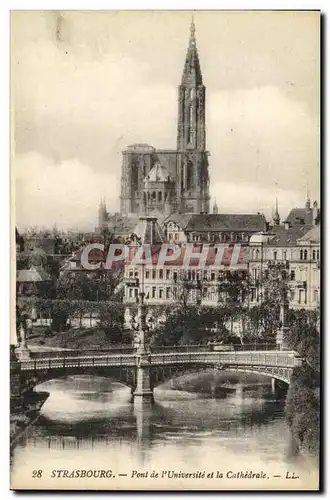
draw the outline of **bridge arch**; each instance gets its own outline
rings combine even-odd
[[[128,387],[133,391],[136,385],[136,370],[132,367],[121,368],[113,367],[99,367],[95,368],[91,367],[90,368],[82,367],[73,367],[75,368],[45,370],[43,371],[37,371],[31,372],[27,371],[21,374],[21,382],[22,388],[26,391],[35,390],[37,386],[49,381],[62,379],[69,376],[82,375],[98,376],[108,378],[110,383],[112,381],[120,383]]]

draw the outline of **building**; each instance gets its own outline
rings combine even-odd
[[[232,254],[232,248],[228,246],[221,259],[220,263],[214,265],[218,250],[212,245],[203,245],[203,243],[190,243],[176,246],[179,255],[173,260],[165,261],[163,265],[158,265],[158,259],[162,244],[167,242],[166,236],[155,217],[148,217],[141,217],[139,223],[134,231],[130,248],[135,252],[143,245],[152,245],[151,262],[145,264],[141,263],[132,264],[133,260],[129,259],[125,266],[124,280],[125,284],[124,295],[124,300],[127,304],[137,302],[142,288],[143,290],[145,303],[150,305],[169,304],[182,300],[183,296],[187,303],[210,305],[217,305],[219,297],[218,288],[219,280],[224,278],[224,274],[228,271],[231,264]],[[187,250],[198,253],[207,247],[207,259],[202,267],[198,258],[191,257],[189,266],[183,266]],[[240,272],[247,272],[248,265],[246,261],[238,266]]]
[[[208,154],[206,147],[205,120],[205,91],[196,43],[194,22],[192,22],[190,38],[181,81],[178,90],[178,104],[177,145],[175,150],[161,150],[147,144],[136,144],[129,146],[122,152],[123,158],[121,184],[121,214],[126,215],[133,214],[162,216],[176,211],[197,213],[204,212],[209,213],[209,189]]]
[[[188,214],[174,213],[165,219],[162,225],[166,238],[170,241],[184,242],[219,243],[233,243],[248,242],[253,234],[258,232],[267,230],[268,226],[264,215],[258,214],[221,214],[217,213],[207,214]]]
[[[319,221],[320,215],[320,211],[317,201],[314,201],[312,206],[309,198],[307,195],[305,206],[304,208],[293,208],[287,217],[285,222],[288,222],[291,226],[308,225],[316,225]]]
[[[16,279],[17,293],[18,296],[43,296],[51,288],[53,283],[51,278],[49,274],[40,266],[32,266],[28,269],[18,270]]]
[[[288,277],[289,297],[289,306],[295,308],[314,309],[318,307],[320,296],[320,227],[302,224],[290,226],[290,222],[286,222],[282,225],[275,225],[268,232],[256,234],[250,238],[249,267],[251,290],[251,305],[257,305],[261,300],[263,280],[267,279],[267,270],[272,264],[282,263]]]

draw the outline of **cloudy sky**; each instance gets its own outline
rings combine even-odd
[[[128,144],[145,142],[159,148],[176,148],[177,93],[188,43],[191,12],[34,11],[12,13],[12,64],[13,170],[16,181],[16,216],[18,228],[37,225],[92,229],[95,225],[100,197],[105,197],[109,211],[119,211],[121,151]],[[312,12],[199,12],[194,13],[197,43],[207,96],[207,146],[210,151],[211,196],[216,198],[221,212],[262,212],[271,217],[277,194],[283,219],[292,206],[304,206],[307,184],[313,198],[319,199],[319,16]]]

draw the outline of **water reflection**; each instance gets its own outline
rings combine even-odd
[[[77,457],[73,454],[79,449],[79,460],[90,465],[102,456],[109,460],[109,451],[112,458],[120,461],[125,466],[143,466],[168,456],[190,467],[201,466],[206,455],[237,460],[237,457],[246,457],[247,464],[257,460],[261,463],[289,463],[302,460],[293,452],[284,417],[284,399],[278,399],[271,392],[269,383],[239,382],[224,384],[222,392],[218,387],[216,398],[182,390],[171,389],[166,386],[155,388],[155,404],[138,407],[131,403],[132,396],[130,389],[109,379],[100,377],[81,376],[64,378],[42,384],[42,389],[50,392],[51,396],[42,409],[40,417],[15,449],[13,466],[31,459],[42,461],[47,459],[46,449],[57,457]]]

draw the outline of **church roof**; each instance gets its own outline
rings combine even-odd
[[[299,239],[299,241],[304,242],[319,243],[320,241],[320,226],[318,225],[316,226],[315,226],[307,232],[304,236]]]
[[[312,210],[306,210],[306,208],[292,208],[286,220],[287,223],[288,221],[291,225],[295,225],[312,224],[313,222],[313,214]]]
[[[156,245],[161,244],[166,242],[166,238],[164,233],[157,221],[157,217],[140,217],[139,221],[133,232],[133,234],[137,236],[141,245],[148,244],[152,245]]]
[[[187,231],[198,231],[202,232],[209,231],[260,231],[264,230],[266,223],[264,215],[258,214],[193,214],[186,228]]]
[[[191,32],[190,37],[189,44],[187,52],[185,64],[182,77],[182,85],[194,85],[194,86],[203,84],[201,71],[195,37],[195,27],[193,19],[192,21],[190,31]]]
[[[312,226],[308,225],[298,225],[288,228],[284,225],[276,225],[271,230],[266,233],[263,233],[262,237],[260,237],[260,241],[258,241],[258,233],[251,237],[250,244],[256,243],[273,246],[280,246],[295,245],[305,234],[309,232]]]
[[[266,226],[266,220],[263,214],[214,214],[178,213],[173,213],[165,220],[163,224],[166,225],[170,222],[176,223],[182,230],[189,231],[207,232],[210,231],[252,231],[259,232],[264,230]]]
[[[146,184],[150,182],[166,182],[173,181],[172,177],[169,174],[166,168],[167,167],[162,166],[158,161],[152,168],[149,173],[145,178],[144,180],[144,184]]]

